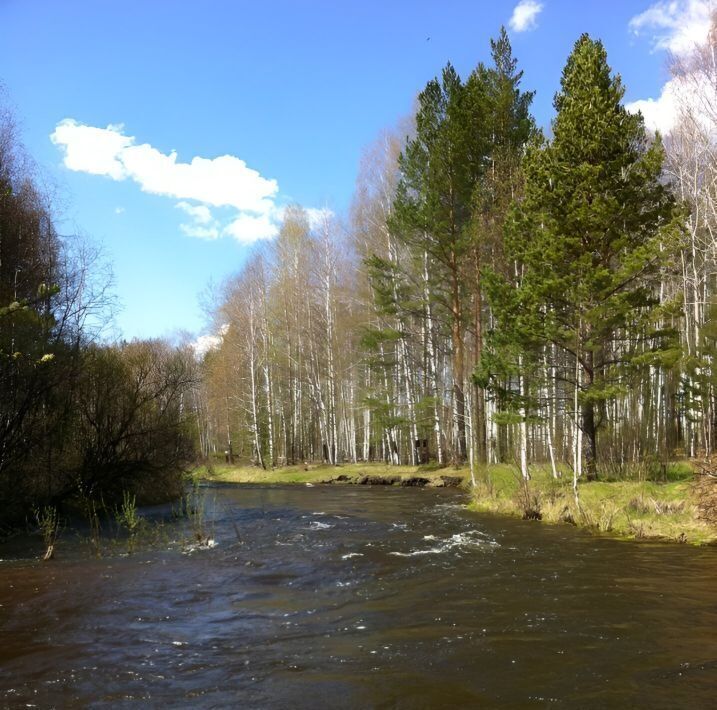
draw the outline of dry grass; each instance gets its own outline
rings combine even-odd
[[[717,526],[717,479],[707,475],[698,475],[694,483],[693,490],[694,497],[697,502],[699,517],[704,521],[712,525]]]

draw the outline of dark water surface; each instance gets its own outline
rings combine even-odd
[[[462,495],[452,491],[359,487],[241,487],[209,488],[216,548],[185,553],[172,542],[132,554],[94,559],[67,535],[58,545],[58,559],[50,563],[11,558],[0,562],[0,706],[27,707],[444,708],[450,707],[717,708],[717,549],[620,542],[592,537],[574,529],[473,514],[461,509]],[[182,537],[178,522],[169,537]]]

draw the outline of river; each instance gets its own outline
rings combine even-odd
[[[0,707],[446,708],[450,707],[709,708],[717,701],[717,549],[624,542],[592,536],[576,529],[465,512],[462,494],[456,491],[362,486],[217,486],[206,488],[209,525],[217,545],[211,549],[182,549],[183,522],[166,523],[167,539],[126,556],[121,550],[97,559],[66,530],[59,542],[56,560],[45,564],[30,557],[39,553],[37,541],[0,549]]]

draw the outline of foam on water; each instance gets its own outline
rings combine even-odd
[[[425,535],[423,539],[427,541],[436,541],[438,545],[424,549],[418,549],[408,552],[392,551],[388,553],[391,555],[405,557],[419,556],[433,554],[441,554],[459,548],[490,548],[500,546],[497,542],[484,533],[478,530],[470,530],[463,532],[454,534],[446,538],[439,538],[434,535]]]
[[[317,521],[312,521],[310,524],[309,529],[314,530],[319,530],[330,529],[334,527],[334,526],[330,524]]]

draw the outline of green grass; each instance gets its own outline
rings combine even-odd
[[[524,487],[516,467],[505,465],[487,467],[480,471],[480,482],[475,491],[471,508],[478,511],[499,513],[523,517],[527,508],[540,512],[543,521],[554,523],[570,523],[597,532],[625,538],[676,541],[694,544],[705,544],[717,541],[717,529],[699,518],[692,485],[693,472],[687,463],[673,464],[659,474],[663,480],[603,480],[579,483],[579,507],[575,502],[572,487],[572,475],[565,473],[557,482],[546,467],[538,466],[531,467],[531,481]]]

